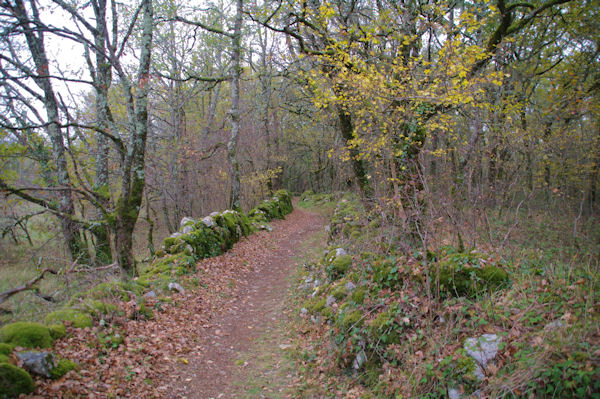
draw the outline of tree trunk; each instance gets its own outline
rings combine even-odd
[[[374,192],[370,184],[366,171],[366,166],[364,160],[360,159],[360,150],[355,146],[349,149],[351,160],[350,160],[359,188],[364,199],[369,204],[374,197]],[[351,116],[347,111],[343,109],[341,105],[337,105],[337,110],[340,126],[340,133],[347,144],[350,141],[354,138],[354,129]]]
[[[133,98],[133,88],[128,86],[128,117],[132,130],[132,135],[127,159],[122,170],[122,189],[116,213],[115,244],[118,264],[129,277],[135,274],[135,260],[133,254],[133,232],[141,207],[145,183],[145,172],[144,167],[146,142],[148,130],[148,93],[150,85],[150,70],[152,46],[153,20],[152,0],[144,0],[144,14],[142,26],[141,50],[136,90],[135,88],[135,102]]]
[[[97,133],[95,192],[99,195],[99,203],[106,209],[97,209],[96,217],[100,222],[92,230],[96,243],[95,247],[96,257],[96,262],[100,264],[107,264],[112,263],[109,228],[106,223],[104,214],[110,205],[109,197],[110,184],[108,170],[108,164],[109,146],[108,139],[105,135]],[[110,132],[110,122],[111,118],[108,101],[108,92],[112,79],[111,66],[106,57],[106,0],[101,0],[94,6],[97,33],[95,34],[96,56],[96,74],[95,81],[96,97],[95,106],[100,129],[106,132]]]
[[[79,225],[73,219],[75,211],[70,189],[70,178],[67,165],[63,136],[60,124],[60,118],[57,99],[49,77],[49,62],[46,54],[43,33],[42,31],[31,27],[29,16],[22,0],[16,0],[14,6],[10,8],[23,30],[27,44],[37,71],[33,79],[43,92],[43,101],[47,117],[48,126],[46,130],[52,145],[52,155],[55,169],[54,182],[48,181],[49,186],[55,185],[66,189],[57,191],[59,216],[63,235],[72,260],[77,260],[83,263],[89,262],[89,254],[85,243],[82,238]],[[34,10],[34,18],[39,15],[34,2],[30,3]],[[34,19],[34,23],[40,22]]]
[[[241,35],[243,11],[243,0],[236,0],[236,13],[232,43],[233,50],[232,61],[232,66],[233,70],[231,86],[231,107],[230,111],[231,131],[230,139],[227,145],[227,151],[229,162],[231,185],[230,199],[229,203],[231,208],[237,210],[241,210],[240,195],[241,188],[240,183],[239,163],[237,157],[237,146],[240,127],[240,112],[239,107],[240,95],[241,57]]]

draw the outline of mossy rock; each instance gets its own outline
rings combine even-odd
[[[278,190],[275,194],[275,196],[278,200],[278,204],[282,215],[286,215],[292,212],[293,210],[292,202],[290,193],[286,190]]]
[[[78,368],[78,364],[68,359],[59,359],[56,363],[55,367],[50,370],[50,377],[53,379],[59,379],[70,371]]]
[[[73,327],[78,328],[82,328],[91,327],[93,323],[91,316],[89,314],[73,309],[61,309],[48,314],[43,321],[48,325],[59,324],[62,322],[66,322],[71,323]]]
[[[86,298],[90,297],[96,299],[113,299],[117,298],[125,302],[131,300],[131,293],[137,295],[141,295],[145,288],[134,281],[112,281],[99,284],[95,286],[79,297]]]
[[[6,325],[0,329],[0,342],[6,343],[10,345],[23,347],[26,348],[49,348],[53,346],[53,340],[49,328],[40,323],[24,322],[18,322]]]
[[[352,312],[344,315],[344,316],[341,323],[341,328],[346,331],[353,327],[358,327],[362,325],[363,321],[363,314],[360,310],[356,310]]]
[[[345,274],[350,268],[352,264],[352,258],[348,255],[342,255],[334,258],[331,262],[327,267],[326,270],[328,277],[332,280],[339,278]]]
[[[15,398],[22,394],[28,394],[34,391],[35,387],[32,377],[27,371],[8,363],[0,363],[0,398]]]
[[[353,292],[351,297],[352,301],[358,304],[363,304],[366,294],[366,289],[361,287],[362,288],[358,288]]]
[[[54,324],[49,326],[49,331],[52,338],[56,340],[57,339],[64,337],[66,334],[66,328],[64,324],[60,323],[58,324]]]
[[[493,265],[486,265],[482,267],[478,265],[459,264],[449,261],[441,263],[433,269],[432,279],[434,283],[439,269],[439,277],[440,291],[451,295],[471,297],[483,292],[489,291],[493,291],[507,284],[509,279],[507,273],[498,267]]]
[[[310,189],[305,191],[301,194],[299,201],[304,202],[312,201],[314,199],[312,198],[315,194],[313,190]]]
[[[13,348],[13,346],[5,343],[0,343],[0,354],[3,355],[8,355],[12,352]]]
[[[157,259],[142,273],[144,278],[154,279],[159,275],[164,275],[168,276],[189,274],[195,271],[196,262],[194,257],[180,253],[173,255],[169,255]]]
[[[186,247],[186,242],[181,238],[185,235],[181,235],[176,237],[168,237],[164,239],[163,244],[165,252],[169,254],[177,254],[185,251]]]

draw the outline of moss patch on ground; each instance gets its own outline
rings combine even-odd
[[[0,397],[5,398],[12,398],[17,397],[21,394],[27,394],[33,392],[35,388],[33,380],[28,372],[11,364],[5,363],[0,363]]]
[[[49,328],[39,323],[25,322],[18,322],[6,325],[0,329],[0,342],[6,343],[13,346],[20,346],[26,348],[48,348],[52,347],[54,341],[50,333]]]
[[[65,322],[70,323],[73,327],[78,328],[92,327],[92,319],[90,315],[81,311],[73,309],[63,309],[61,310],[55,311],[49,314],[45,317],[44,322],[48,325],[60,324],[61,322]]]

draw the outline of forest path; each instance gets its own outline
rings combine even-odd
[[[204,283],[199,285],[206,289],[188,293],[181,305],[170,309],[172,319],[179,320],[192,335],[183,338],[174,336],[173,341],[181,340],[181,352],[186,355],[170,366],[170,373],[164,374],[158,383],[160,391],[172,398],[206,399],[211,398],[276,398],[289,397],[288,390],[294,385],[295,375],[292,362],[284,355],[295,335],[288,328],[291,316],[292,286],[298,263],[309,256],[321,251],[325,244],[324,226],[327,220],[322,216],[306,210],[296,208],[285,220],[272,222],[273,232],[260,232],[252,235],[236,244],[232,250],[221,256],[204,260],[198,264],[198,275],[201,282],[206,280],[207,274],[215,276],[214,291]],[[214,274],[215,270],[223,272]]]

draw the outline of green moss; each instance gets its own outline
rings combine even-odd
[[[7,355],[1,354],[0,355],[0,363],[9,363],[9,357]]]
[[[352,264],[352,258],[348,255],[342,255],[333,259],[326,269],[327,274],[329,278],[333,280],[338,278],[344,275],[349,269]]]
[[[132,298],[130,294],[141,295],[143,292],[144,288],[133,281],[111,281],[96,285],[86,292],[77,296],[78,298],[109,299],[114,299],[118,298],[122,301],[127,302]],[[72,306],[73,302],[72,300],[69,306]]]
[[[397,344],[401,342],[401,336],[399,331],[402,326],[397,325],[395,321],[396,316],[395,312],[391,310],[387,310],[378,314],[376,318],[369,323],[368,328],[372,341],[378,341],[387,344]]]
[[[21,322],[18,322],[6,325],[0,329],[0,342],[6,343],[15,346],[20,346],[26,348],[50,348],[53,344],[53,340],[47,327],[39,323]]]
[[[35,386],[32,378],[28,372],[11,364],[5,363],[0,363],[0,397],[9,398],[17,397],[21,394],[27,394],[33,392],[35,388]]]
[[[175,237],[168,237],[164,239],[163,244],[166,253],[171,254],[177,254],[185,251],[186,245],[185,240],[184,242],[183,237],[189,235],[188,234]]]
[[[151,283],[147,278],[143,277],[140,277],[135,280],[134,279],[135,284],[136,284],[144,288],[145,289],[147,289],[151,287]]]
[[[320,299],[316,298],[308,302],[306,307],[311,313],[312,314],[318,313],[323,309],[326,307],[326,301],[325,297]]]
[[[60,323],[58,324],[50,325],[49,328],[48,326],[51,337],[54,339],[58,339],[64,337],[66,334],[66,328],[64,324]]]
[[[334,315],[335,315],[331,307],[327,307],[323,309],[320,312],[322,316],[329,320],[333,319]]]
[[[335,288],[335,289],[332,293],[333,297],[338,301],[340,301],[345,298],[348,293],[348,291],[344,285],[342,284]]]
[[[362,325],[363,319],[363,314],[361,311],[357,310],[350,313],[344,315],[341,325],[342,329],[347,331],[348,330],[353,327],[357,327],[361,325]]]
[[[441,262],[433,271],[434,281],[439,269],[439,277],[440,291],[452,295],[470,297],[482,292],[495,290],[505,285],[508,281],[508,274],[503,270],[493,265],[486,265],[481,267],[478,260],[467,262],[460,262],[455,258]]]
[[[352,297],[352,301],[358,304],[363,304],[364,302],[365,297],[366,293],[366,289],[364,288],[357,288],[352,294],[351,299]]]
[[[4,355],[8,355],[12,352],[13,348],[14,347],[10,345],[5,343],[0,343],[0,354]]]
[[[71,323],[73,327],[78,328],[92,327],[92,319],[90,315],[74,309],[63,309],[61,310],[55,311],[49,314],[45,317],[44,322],[48,325],[59,324],[62,322],[66,322]]]
[[[393,261],[389,260],[376,261],[372,266],[373,272],[372,280],[382,286],[390,288],[395,288],[402,280],[399,273],[398,268]]]
[[[56,363],[55,367],[50,370],[50,375],[52,379],[59,379],[70,371],[75,370],[78,366],[76,363],[67,359],[61,359]]]
[[[196,262],[194,258],[183,253],[178,254],[165,256],[165,257],[156,259],[153,264],[143,271],[143,278],[154,279],[159,275],[164,275],[168,276],[189,274],[195,271]]]
[[[146,304],[142,302],[140,305],[140,309],[139,312],[146,320],[150,320],[154,318],[154,314],[152,310],[148,308],[147,308]]]
[[[83,307],[89,314],[98,319],[102,318],[108,315],[114,315],[120,313],[120,310],[118,306],[112,303],[106,302],[99,300],[89,300],[83,303]]]

